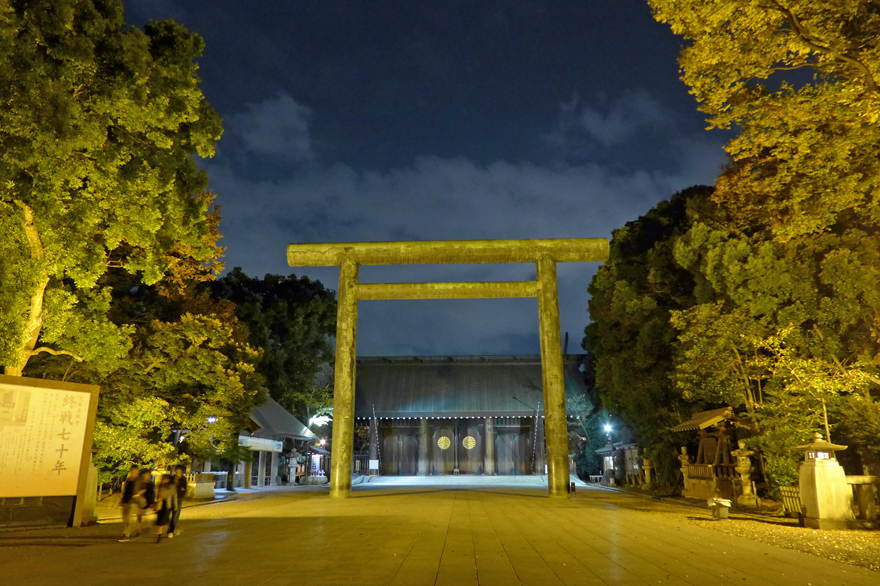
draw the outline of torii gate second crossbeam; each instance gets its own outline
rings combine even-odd
[[[394,299],[443,299],[538,297],[549,494],[558,497],[567,496],[569,481],[568,444],[556,267],[557,262],[605,261],[609,256],[608,239],[536,239],[519,240],[428,241],[292,244],[287,248],[288,264],[293,267],[318,266],[340,266],[338,295],[333,432],[334,447],[331,461],[330,496],[346,497],[350,495],[354,426],[357,309],[359,300]],[[518,263],[533,263],[537,266],[537,281],[454,283],[402,283],[360,284],[359,265]]]

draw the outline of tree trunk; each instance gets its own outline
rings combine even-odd
[[[33,353],[43,326],[43,306],[45,291],[49,281],[49,277],[43,265],[44,249],[34,219],[33,210],[21,201],[15,202],[23,211],[21,225],[29,246],[31,259],[39,267],[34,286],[30,293],[30,307],[22,328],[19,347],[14,353],[12,363],[5,366],[4,373],[13,376],[22,376],[23,371]]]

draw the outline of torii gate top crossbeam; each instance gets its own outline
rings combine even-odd
[[[569,473],[564,381],[558,305],[557,262],[605,261],[610,253],[607,239],[535,239],[518,240],[423,241],[300,244],[290,244],[287,253],[289,266],[340,266],[339,278],[334,395],[333,454],[331,461],[330,496],[348,497],[351,490],[358,301],[368,299],[409,299],[537,297],[541,346],[549,493],[553,496],[566,496],[568,487]],[[476,264],[480,263],[536,263],[536,281],[465,283],[359,283],[359,265],[450,264]]]
[[[313,266],[339,266],[344,259],[349,259],[360,265],[445,264],[513,263],[525,263],[536,262],[544,256],[549,256],[556,262],[576,262],[605,261],[609,256],[609,240],[602,238],[573,238],[566,239],[427,241],[292,244],[287,247],[288,266],[298,267]]]

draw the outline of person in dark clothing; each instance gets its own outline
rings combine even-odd
[[[156,500],[153,506],[157,513],[156,523],[157,535],[157,544],[161,541],[162,536],[168,529],[173,511],[177,508],[177,492],[173,484],[172,475],[166,474],[161,477],[159,486],[156,490]]]
[[[172,482],[176,489],[177,497],[177,505],[172,514],[170,526],[168,532],[168,538],[173,538],[175,533],[179,533],[178,525],[184,497],[185,497],[187,488],[187,480],[184,474],[184,470],[183,466],[179,465],[175,467],[174,475]]]
[[[153,481],[152,471],[148,469],[142,469],[140,478],[141,482],[140,487],[136,495],[139,506],[141,510],[140,515],[142,516],[152,505],[155,500],[155,485]]]
[[[123,536],[119,541],[126,542],[130,541],[131,532],[130,528],[131,515],[133,508],[136,512],[140,510],[136,496],[141,489],[141,482],[140,475],[137,465],[132,465],[126,478],[123,484],[121,503],[122,508]],[[140,530],[141,515],[138,513],[138,534]]]

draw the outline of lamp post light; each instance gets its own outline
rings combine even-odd
[[[611,453],[611,457],[612,471],[616,474],[616,470],[614,458],[614,448],[612,430],[612,426],[607,422],[604,426],[604,430],[610,444]]]

